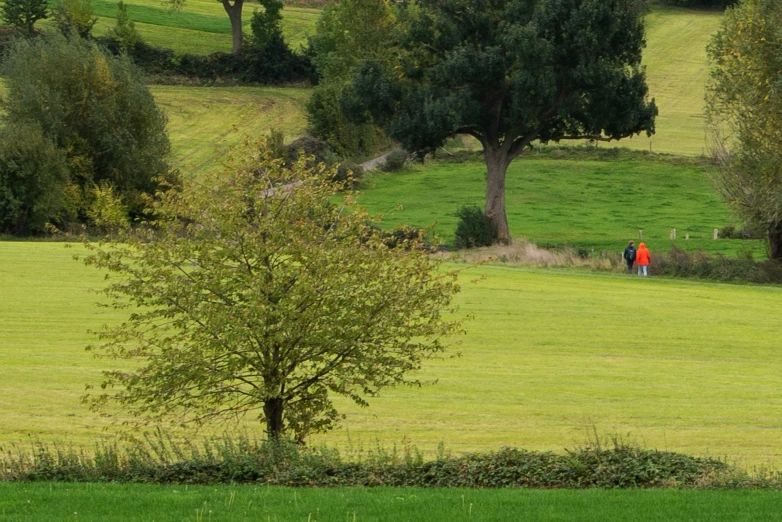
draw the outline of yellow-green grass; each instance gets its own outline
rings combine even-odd
[[[782,508],[782,493],[773,491],[588,490],[583,491],[495,490],[388,488],[291,488],[244,486],[156,486],[132,484],[0,483],[0,514],[6,522],[45,522],[71,520],[86,522],[169,522],[189,520],[220,521],[329,521],[382,522],[533,521],[625,522],[730,520],[734,522],[745,521],[775,520]]]
[[[727,285],[559,271],[526,270],[504,267],[483,267],[463,274],[460,314],[472,314],[462,345],[452,349],[462,357],[427,363],[421,377],[440,380],[434,387],[388,389],[365,410],[338,400],[347,417],[341,429],[313,440],[339,446],[389,444],[406,439],[430,452],[442,441],[453,452],[497,449],[505,445],[556,451],[582,443],[593,426],[602,434],[617,434],[648,447],[735,459],[741,464],[782,463],[782,354],[779,350],[778,304],[782,298],[781,288]],[[99,297],[86,292],[103,284],[100,275],[70,258],[81,246],[68,249],[57,243],[2,242],[0,248],[0,414],[3,420],[0,441],[23,440],[28,434],[46,441],[68,441],[84,446],[102,435],[106,423],[78,402],[87,382],[96,382],[106,362],[93,359],[83,348],[92,338],[85,331],[122,318],[118,311],[94,306]]]
[[[659,115],[656,122],[656,134],[649,138],[645,134],[621,141],[622,146],[644,150],[659,152],[692,156],[709,153],[703,113],[705,86],[708,75],[706,48],[711,36],[717,29],[721,13],[717,11],[673,9],[655,9],[646,15],[647,47],[644,52],[643,62],[646,67],[650,96],[654,97],[659,108]]]
[[[652,250],[669,250],[671,230],[677,229],[677,246],[688,250],[701,249],[734,255],[741,250],[749,250],[761,256],[765,253],[759,241],[713,240],[713,230],[735,220],[717,194],[709,173],[701,167],[674,164],[669,162],[645,160],[630,154],[625,161],[579,161],[547,159],[546,155],[531,154],[509,166],[506,184],[507,213],[512,236],[528,238],[542,246],[567,243],[571,245],[620,252],[630,239],[638,239],[639,230],[643,230],[643,239]],[[435,231],[445,242],[452,243],[457,221],[456,212],[461,206],[476,205],[482,208],[485,200],[485,165],[481,162],[440,163],[422,167],[412,167],[396,174],[375,173],[367,177],[358,201],[372,212],[386,214],[385,225],[407,224],[422,227],[435,224]]]
[[[218,164],[220,158],[231,145],[235,145],[245,136],[257,136],[268,133],[272,127],[284,131],[288,139],[292,139],[304,133],[306,126],[304,107],[310,93],[309,89],[299,88],[252,87],[206,87],[150,86],[157,104],[164,109],[169,119],[168,130],[171,141],[174,163],[180,167],[185,176],[191,177]]]

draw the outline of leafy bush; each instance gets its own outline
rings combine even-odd
[[[725,239],[738,239],[742,240],[755,239],[761,239],[761,237],[751,228],[747,226],[739,227],[733,224],[729,224],[722,227],[719,231],[719,237]]]
[[[135,23],[131,20],[127,11],[127,7],[122,0],[117,4],[118,10],[115,27],[109,31],[109,37],[117,41],[121,49],[126,52],[134,47],[142,41],[142,37],[136,28]]]
[[[382,166],[382,170],[385,172],[395,172],[401,170],[406,164],[408,157],[407,153],[402,149],[395,149],[388,154]]]
[[[93,14],[92,4],[91,0],[60,0],[54,11],[55,24],[57,28],[63,35],[68,36],[75,33],[82,38],[90,38],[92,29],[98,20]]]
[[[66,189],[69,178],[67,159],[65,151],[56,147],[52,141],[45,137],[40,128],[33,125],[10,125],[0,130],[0,231],[17,235],[40,234],[45,232],[47,223],[60,221],[67,216],[69,207]]]
[[[34,33],[34,25],[39,20],[45,19],[49,17],[49,10],[47,0],[6,0],[0,7],[0,20],[13,27],[26,36],[32,36]]]
[[[338,156],[325,141],[309,136],[304,136],[295,140],[288,145],[286,158],[288,162],[292,163],[298,160],[302,153],[307,157],[312,157],[312,164],[322,163],[328,167],[338,164],[337,171],[333,180],[342,182],[347,181],[350,176],[355,182],[363,177],[364,171],[360,164],[350,161],[343,161]]]
[[[168,159],[170,147],[165,127],[166,119],[162,111],[158,109],[138,69],[125,57],[116,58],[104,53],[95,43],[78,38],[69,38],[55,33],[44,38],[15,41],[2,67],[7,93],[4,99],[4,113],[0,118],[8,125],[32,126],[41,130],[44,137],[66,154],[70,181],[80,189],[84,200],[80,210],[81,219],[86,220],[87,194],[93,187],[104,183],[112,186],[122,198],[132,216],[141,215],[146,205],[142,195],[152,194],[159,188],[161,177],[168,177],[170,182],[177,181],[170,174]]]
[[[493,237],[491,223],[489,219],[481,209],[475,206],[471,207],[464,206],[457,211],[456,215],[459,219],[455,233],[455,247],[459,249],[489,246],[493,244]]]
[[[435,460],[425,461],[419,452],[406,446],[403,451],[379,449],[355,459],[343,459],[337,451],[323,448],[307,448],[283,441],[275,443],[252,441],[248,439],[210,439],[200,445],[189,443],[178,445],[163,435],[130,446],[98,445],[94,455],[36,444],[29,450],[5,447],[0,461],[0,480],[19,481],[104,481],[171,484],[247,483],[307,487],[360,486],[494,488],[615,488],[692,487],[779,486],[782,482],[778,475],[752,479],[739,470],[717,460],[634,447],[615,442],[610,448],[593,445],[559,454],[506,448],[496,452],[468,454],[456,457],[440,452]]]
[[[343,114],[340,102],[342,86],[335,84],[321,84],[314,90],[307,104],[307,117],[313,135],[327,142],[332,149],[339,154],[348,156],[373,153],[387,140],[378,127],[370,123],[360,124],[353,123]]]

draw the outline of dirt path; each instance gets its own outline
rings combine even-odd
[[[360,165],[363,169],[365,171],[375,170],[379,168],[385,161],[388,155],[388,153],[381,156],[365,162]]]

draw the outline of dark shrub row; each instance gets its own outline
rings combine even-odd
[[[419,453],[407,451],[402,454],[381,451],[344,461],[336,451],[325,449],[315,450],[284,443],[271,444],[223,439],[185,447],[148,441],[122,449],[115,445],[99,446],[91,455],[38,445],[31,451],[5,450],[0,469],[0,479],[8,481],[70,481],[89,482],[102,481],[171,484],[246,483],[308,487],[355,486],[506,488],[590,488],[715,487],[775,486],[779,484],[778,477],[754,478],[717,460],[615,444],[608,448],[595,445],[560,454],[511,449],[453,457],[442,453],[434,460],[425,462]]]
[[[240,55],[224,53],[215,53],[208,55],[179,54],[172,50],[154,47],[142,42],[136,43],[128,52],[134,62],[149,75],[161,79],[168,77],[183,77],[206,82],[228,82],[269,84],[292,83],[317,83],[317,77],[311,58],[307,53],[299,54],[292,52],[282,40],[274,40],[261,50],[249,45]],[[102,38],[98,41],[116,55],[120,53],[120,43],[110,38]]]
[[[653,254],[653,262],[650,266],[651,274],[687,278],[698,278],[726,282],[745,282],[767,284],[782,283],[782,262],[769,260],[765,261],[755,261],[751,253],[746,252],[735,258],[719,255],[713,256],[703,252],[687,252],[674,246],[669,252]]]

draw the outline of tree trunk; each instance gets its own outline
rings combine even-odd
[[[507,168],[510,162],[506,153],[502,151],[485,148],[485,160],[487,168],[485,212],[491,223],[493,236],[497,242],[510,245],[511,239],[507,218],[505,196],[505,181]]]
[[[267,426],[267,434],[269,439],[277,440],[279,439],[283,429],[283,411],[284,405],[282,397],[265,400],[263,408]]]
[[[235,0],[232,6],[228,0],[222,0],[222,4],[230,19],[232,32],[232,52],[235,56],[241,52],[243,35],[242,20],[242,9],[244,0]]]
[[[777,226],[768,232],[769,258],[775,260],[782,260],[782,226]]]

